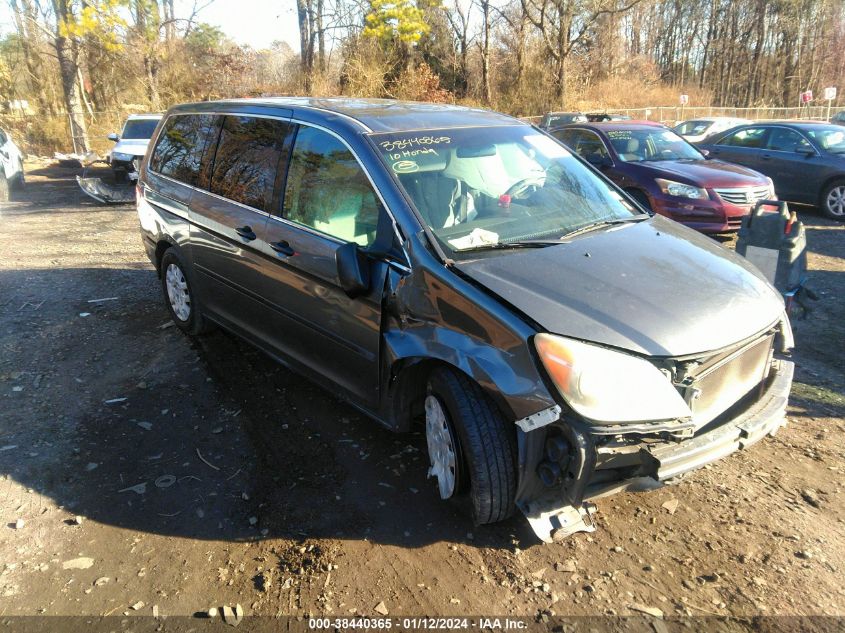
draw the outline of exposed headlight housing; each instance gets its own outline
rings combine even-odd
[[[125,153],[117,152],[112,152],[112,160],[115,161],[130,162],[134,159],[134,155]]]
[[[706,199],[710,197],[705,189],[674,181],[657,178],[656,182],[664,194],[680,197],[695,199]]]
[[[568,405],[587,420],[610,424],[673,420],[692,417],[692,411],[667,377],[651,363],[640,358],[601,347],[550,334],[539,334],[534,337],[534,345],[550,378]]]

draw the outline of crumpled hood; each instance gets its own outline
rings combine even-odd
[[[497,253],[474,260],[456,262],[457,268],[538,323],[545,331],[623,349],[650,356],[682,356],[717,350],[746,339],[778,321],[784,309],[782,297],[749,262],[710,239],[675,222],[658,216],[646,220],[585,233],[559,245]]]
[[[135,156],[143,157],[148,149],[149,139],[122,139],[115,144],[111,150],[111,154],[118,153],[129,154]]]
[[[716,160],[684,160],[674,161],[632,162],[627,164],[632,168],[645,171],[652,177],[673,178],[702,187],[730,187],[769,186],[768,181],[765,176],[749,168]]]

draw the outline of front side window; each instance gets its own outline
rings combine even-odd
[[[459,258],[464,251],[499,248],[514,248],[527,243],[546,244],[593,225],[643,217],[610,185],[577,159],[563,145],[527,126],[516,126],[465,128],[377,134],[371,136],[387,169],[392,171],[423,219],[446,250]]]
[[[297,134],[288,173],[283,216],[290,220],[346,242],[353,242],[366,247],[374,242],[380,209],[376,196],[363,170],[350,150],[338,139],[324,131],[302,125]]]
[[[809,142],[796,131],[785,128],[772,128],[767,143],[767,148],[774,151],[792,152],[795,153],[804,150],[804,151],[813,149]]]
[[[285,154],[284,147],[291,125],[285,120],[259,117],[227,115],[224,119],[215,156],[210,185],[210,192],[259,210],[267,210],[271,208],[276,177]]]
[[[722,145],[749,148],[763,148],[765,145],[765,140],[768,130],[762,126],[755,128],[747,128],[740,130],[721,139],[717,144]]]
[[[156,119],[131,119],[126,121],[121,136],[121,140],[147,140],[151,138],[159,121]]]
[[[606,146],[597,134],[588,130],[570,129],[572,130],[564,130],[560,135],[553,134],[566,144],[580,156],[588,160],[596,158],[607,158],[609,155]]]
[[[606,135],[621,160],[627,162],[660,161],[667,160],[703,160],[703,155],[691,145],[671,130],[655,127],[653,128],[623,129],[611,129],[606,131]]]
[[[166,122],[150,159],[150,170],[190,185],[196,184],[203,152],[214,126],[214,117],[209,114],[172,115]]]

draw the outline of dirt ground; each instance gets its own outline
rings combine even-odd
[[[496,526],[476,527],[437,496],[434,482],[425,478],[427,459],[423,434],[392,435],[333,397],[222,331],[194,341],[170,326],[156,276],[142,249],[134,206],[106,207],[84,197],[73,179],[78,170],[30,164],[27,189],[0,209],[0,618],[16,615],[191,616],[215,606],[241,604],[247,615],[347,617],[353,616],[514,615],[539,624],[559,615],[639,615],[658,633],[667,625],[721,620],[671,620],[675,616],[736,616],[732,628],[767,630],[757,616],[845,616],[845,322],[845,227],[805,210],[812,286],[820,297],[808,319],[795,322],[797,374],[786,428],[752,448],[691,474],[681,484],[646,493],[629,493],[598,500],[598,530],[551,546],[539,543],[521,515]],[[842,618],[801,621],[820,623],[841,631]],[[200,632],[220,621],[189,619]]]

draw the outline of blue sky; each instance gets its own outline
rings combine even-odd
[[[298,31],[295,0],[213,0],[210,5],[201,10],[197,16],[197,20],[216,25],[220,28],[232,39],[240,44],[248,44],[255,48],[266,48],[275,40],[285,40],[294,50],[298,51]],[[14,30],[14,24],[8,3],[0,0],[0,34]],[[193,0],[176,0],[177,17],[185,18],[189,16],[194,4]],[[200,7],[209,0],[196,0]]]

